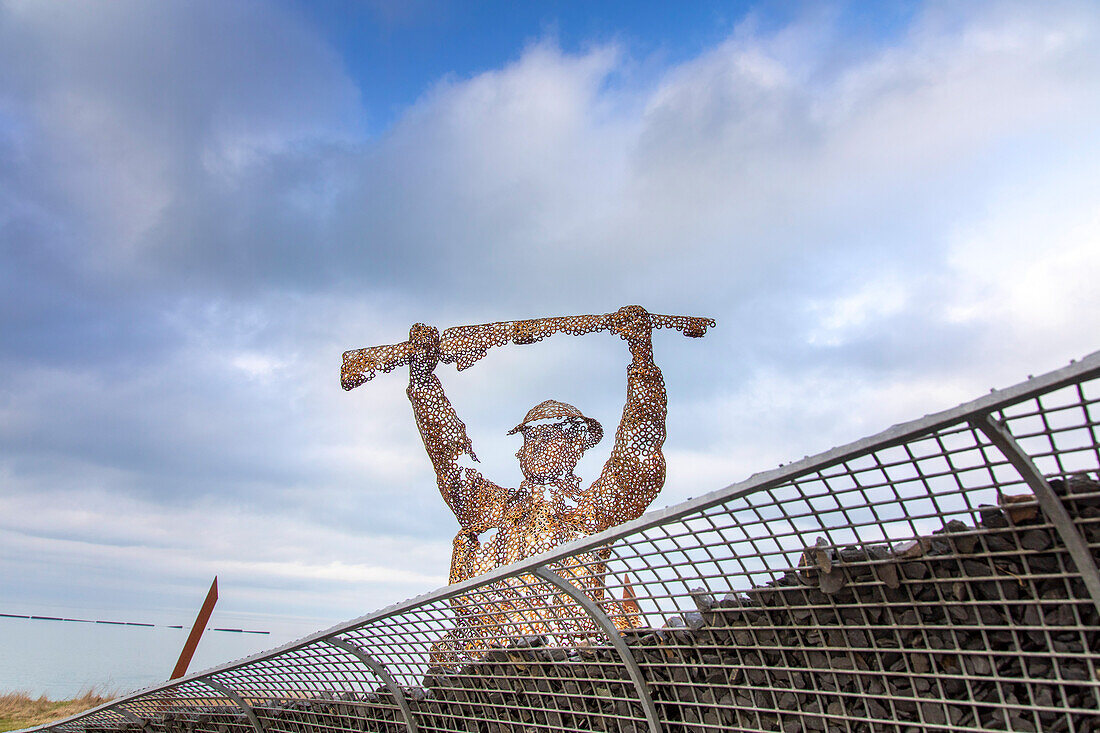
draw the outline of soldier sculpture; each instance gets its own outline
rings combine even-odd
[[[341,384],[350,390],[382,372],[408,363],[410,376],[407,392],[426,449],[435,470],[440,493],[459,521],[452,557],[450,583],[460,582],[574,539],[603,530],[641,515],[665,483],[665,462],[661,449],[665,438],[666,394],[662,374],[653,360],[651,334],[657,328],[675,328],[692,337],[703,336],[713,319],[651,314],[639,306],[625,306],[613,314],[535,319],[450,328],[441,336],[436,328],[415,323],[405,343],[345,352]],[[521,433],[524,442],[516,453],[524,478],[518,490],[499,487],[472,467],[459,465],[462,456],[478,461],[464,426],[450,403],[434,370],[441,360],[467,369],[493,346],[532,343],[558,332],[580,335],[600,331],[615,333],[626,341],[633,359],[627,369],[627,399],[611,453],[598,479],[585,489],[573,471],[581,455],[600,441],[604,432],[599,422],[566,403],[550,400],[535,405],[509,434]],[[479,636],[489,622],[514,626],[514,633],[560,633],[565,626],[576,632],[584,629],[568,612],[523,604],[521,583],[502,582],[484,594],[478,609],[460,607],[461,627],[450,635],[452,641]],[[621,602],[604,596],[605,550],[576,557],[564,574],[604,609],[620,629],[640,625],[637,614]]]

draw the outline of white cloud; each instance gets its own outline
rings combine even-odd
[[[91,266],[128,270],[150,245],[164,239],[157,228],[171,222],[172,207],[187,206],[207,182],[220,187],[219,194],[249,181],[242,173],[298,146],[350,140],[357,136],[358,94],[333,52],[316,35],[286,12],[247,1],[230,7],[215,3],[161,3],[154,7],[138,2],[99,3],[67,3],[64,12],[35,3],[7,3],[0,38],[0,59],[8,67],[6,91],[26,127],[22,149],[31,176],[55,198],[51,203],[77,219],[95,244]],[[214,181],[202,181],[202,170]]]
[[[826,301],[810,302],[807,314],[811,329],[807,339],[810,344],[831,347],[840,346],[854,334],[879,325],[883,319],[900,313],[908,306],[907,287],[900,277],[883,275],[877,279],[857,287],[855,292],[843,294]]]
[[[1100,190],[1094,174],[1100,162],[1100,147],[1075,151],[1076,159],[1060,167],[1056,176],[1046,173],[1046,180],[1034,178],[1026,185],[1017,184],[1001,192],[990,204],[983,218],[956,232],[948,257],[957,296],[944,304],[946,318],[956,322],[989,326],[996,323],[1013,323],[1012,336],[1017,344],[1027,343],[1038,349],[1054,347],[1069,334],[1100,334],[1100,295],[1094,285],[1095,274],[1100,272]]]
[[[270,377],[278,369],[283,366],[283,362],[278,359],[255,352],[242,352],[230,358],[230,364],[254,379]]]
[[[719,318],[719,327],[698,343],[662,332],[654,345],[670,391],[668,501],[692,495],[977,395],[1096,348],[1099,190],[1094,181],[1100,138],[1100,14],[1092,4],[931,4],[888,45],[852,47],[827,13],[769,32],[745,24],[721,44],[649,78],[630,74],[635,62],[614,46],[567,54],[549,41],[531,45],[515,61],[472,78],[441,80],[380,137],[362,139],[358,92],[323,39],[277,8],[249,5],[81,6],[66,15],[39,4],[4,5],[0,36],[0,72],[0,285],[5,342],[0,358],[0,457],[7,550],[25,557],[32,542],[57,561],[49,578],[113,578],[112,592],[127,586],[118,569],[176,574],[159,592],[167,599],[221,566],[266,610],[317,614],[318,605],[364,611],[443,578],[454,522],[440,500],[396,372],[346,395],[336,385],[342,350],[399,341],[418,319],[444,326],[506,318],[611,310],[625,303]],[[612,337],[595,335],[493,353],[467,373],[440,372],[493,478],[517,477],[507,430],[530,405],[548,396],[569,400],[613,428],[621,404],[626,353]],[[593,478],[609,444],[587,456],[582,475]],[[232,30],[211,47],[212,28],[227,18]],[[195,558],[193,572],[173,562],[180,552]]]
[[[816,454],[882,431],[894,424],[942,410],[981,395],[974,387],[971,374],[960,374],[954,379],[938,374],[926,377],[875,376],[864,371],[843,373],[812,365],[798,370],[764,367],[741,382],[736,389],[713,396],[706,402],[678,406],[684,414],[677,421],[693,425],[707,441],[697,446],[682,445],[668,452],[669,479],[664,501],[669,502],[715,490],[786,463]]]
[[[17,490],[0,499],[0,547],[13,569],[4,584],[7,594],[29,595],[39,603],[57,603],[78,594],[100,607],[115,608],[152,606],[186,611],[193,590],[217,574],[223,587],[223,608],[230,613],[261,610],[260,600],[285,590],[291,595],[278,602],[280,612],[337,620],[367,611],[359,604],[386,605],[445,583],[450,541],[352,532],[302,517],[235,506],[220,498],[169,504],[129,497],[111,489],[52,492],[47,512],[41,511],[42,498],[18,490],[19,482],[8,477],[8,485]],[[83,571],[59,583],[75,567]],[[12,595],[12,602],[27,603]]]

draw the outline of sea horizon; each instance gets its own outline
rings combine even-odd
[[[17,692],[59,700],[70,699],[88,691],[106,695],[119,696],[167,681],[190,630],[190,622],[179,628],[138,618],[130,622],[155,625],[117,625],[124,615],[100,611],[96,616],[116,623],[78,623],[56,620],[0,617],[0,694]],[[229,616],[217,614],[202,637],[189,668],[189,673],[198,672],[268,650],[333,624],[322,620],[290,619],[241,614]],[[218,631],[214,628],[237,628],[269,632],[264,634]],[[90,615],[66,614],[62,617],[90,619]],[[49,616],[63,616],[53,612]]]

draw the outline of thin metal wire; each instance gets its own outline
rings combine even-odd
[[[401,709],[406,722],[408,733],[417,733],[416,723],[410,711],[402,689],[388,672],[383,665],[361,649],[350,642],[339,638],[328,638],[327,642],[348,652],[363,662],[377,675],[381,678]]]
[[[256,733],[265,733],[264,729],[251,706],[239,695],[224,685],[209,678],[199,678],[202,682],[216,691],[223,694],[239,707],[252,724]]]
[[[622,648],[628,648],[661,729],[672,731],[1073,731],[1095,731],[1100,717],[1100,612],[1090,594],[1100,542],[1100,353],[1075,364],[955,408],[798,462],[391,607],[259,655],[147,690],[49,726],[64,733],[127,732],[137,716],[151,733],[255,733],[247,708],[267,733],[350,733],[405,730],[412,721],[420,731],[652,731]],[[634,597],[630,627],[613,636],[594,622],[572,593],[544,581],[547,568],[562,578],[597,577],[610,598]],[[440,663],[437,645],[463,623],[462,613],[494,614],[498,622],[466,627],[466,656]],[[522,622],[543,613],[561,622],[542,634],[522,633]],[[354,645],[387,672],[388,680],[340,644]],[[1035,488],[1037,480],[1050,489],[1065,517]],[[238,702],[201,684],[209,678],[238,697]],[[989,425],[996,425],[1021,452],[1016,455]]]

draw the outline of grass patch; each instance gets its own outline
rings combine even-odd
[[[10,693],[0,694],[0,733],[46,723],[67,717],[102,704],[112,699],[115,695],[103,694],[92,689],[71,700],[53,701],[43,696],[36,699],[24,693]]]

